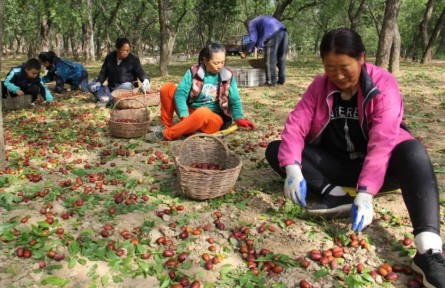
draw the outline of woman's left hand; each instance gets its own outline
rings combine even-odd
[[[238,119],[237,121],[236,119],[236,124],[240,127],[245,127],[251,129],[255,129],[255,125],[251,122],[248,120],[242,119]]]

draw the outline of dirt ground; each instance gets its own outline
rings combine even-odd
[[[201,287],[300,287],[300,280],[306,280],[313,287],[408,287],[417,277],[407,268],[415,250],[412,243],[411,224],[400,193],[375,198],[375,217],[371,226],[361,233],[356,244],[350,230],[350,219],[313,219],[283,197],[283,180],[270,169],[264,159],[265,144],[279,137],[285,119],[315,75],[322,72],[319,61],[308,57],[289,61],[287,84],[275,87],[240,87],[245,116],[258,126],[254,131],[239,130],[220,139],[242,160],[243,166],[235,188],[225,196],[206,201],[192,200],[183,194],[178,183],[173,157],[184,140],[154,144],[147,143],[141,138],[128,140],[112,138],[109,134],[107,123],[111,109],[97,109],[88,94],[70,90],[56,97],[56,104],[29,109],[3,112],[7,156],[11,167],[0,172],[0,287],[173,287],[182,281],[199,281]],[[445,62],[435,62],[427,67],[403,61],[401,71],[397,76],[405,101],[406,120],[413,134],[426,145],[436,172],[442,199],[445,188],[445,79]],[[172,63],[171,76],[162,78],[156,75],[155,67],[146,66],[152,77],[152,87],[156,88],[168,81],[178,81],[190,63]],[[311,256],[313,250],[329,251],[342,245],[342,256],[325,265]],[[390,281],[381,276],[371,277],[385,263],[389,263],[396,272],[397,280]],[[153,126],[160,125],[159,107],[149,107]],[[247,63],[230,57],[228,67],[239,67]],[[17,257],[19,247],[31,251],[30,257]],[[441,228],[444,233],[443,215],[444,209],[441,205]],[[179,260],[180,253],[186,253],[185,261]],[[270,250],[269,254],[260,255],[263,248]],[[258,266],[259,274],[250,266]],[[213,267],[206,263],[207,255]]]

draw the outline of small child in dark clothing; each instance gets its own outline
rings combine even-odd
[[[32,96],[32,101],[33,105],[37,99],[39,94],[48,102],[53,101],[53,97],[49,90],[43,82],[40,76],[41,64],[38,59],[33,58],[28,60],[25,64],[12,68],[10,72],[7,74],[4,82],[2,82],[2,94],[5,95],[8,90],[12,97],[21,96],[27,94]]]

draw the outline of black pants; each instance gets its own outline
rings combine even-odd
[[[36,101],[37,99],[37,95],[39,94],[40,88],[38,85],[31,85],[23,89],[21,88],[22,91],[27,95],[31,95],[32,97],[32,102]],[[2,98],[6,98],[6,96],[8,92],[10,93],[11,97],[17,97],[18,95],[9,91],[7,91],[7,89],[3,82],[1,83],[2,87]],[[44,97],[47,95],[41,95]]]
[[[437,182],[430,159],[423,144],[417,140],[407,140],[397,145],[392,153],[381,191],[388,191],[400,188],[413,225],[414,235],[427,231],[440,234],[439,199]],[[303,149],[302,162],[302,172],[307,184],[308,192],[320,195],[322,190],[328,185],[352,187],[356,186],[363,164],[362,160],[351,160],[332,155],[321,148],[309,145]],[[280,168],[277,156],[281,140],[270,142],[267,148],[265,157],[272,168],[282,176],[286,176],[284,170]]]

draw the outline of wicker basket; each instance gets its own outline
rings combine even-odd
[[[209,134],[196,134],[187,138],[178,149],[174,159],[177,171],[177,175],[179,183],[184,194],[191,198],[201,200],[219,197],[223,196],[234,187],[242,167],[242,162],[239,156],[234,153],[229,151],[227,146],[218,138]],[[190,167],[195,163],[211,163],[216,164],[224,170],[209,170]]]
[[[149,110],[145,106],[141,109],[132,109],[118,110],[114,109],[118,106],[119,102],[124,100],[120,100],[115,103],[110,114],[110,118],[108,122],[110,134],[111,136],[119,138],[134,138],[143,136],[147,133],[150,121],[150,114]],[[121,122],[117,121],[120,119],[128,119],[140,121],[135,123]]]
[[[160,91],[151,91],[148,93],[143,92],[138,88],[130,90],[124,90],[122,89],[114,90],[111,94],[116,101],[119,102],[118,109],[138,109],[143,108],[147,106],[156,106],[160,104]],[[121,100],[125,101],[120,101]]]
[[[251,67],[257,69],[264,69],[266,65],[265,58],[261,58],[257,59],[249,59],[248,62]]]
[[[12,98],[9,92],[6,93],[6,98],[2,98],[2,110],[4,111],[20,109],[27,108],[31,107],[32,100],[32,96],[30,95],[25,95],[13,97]]]

